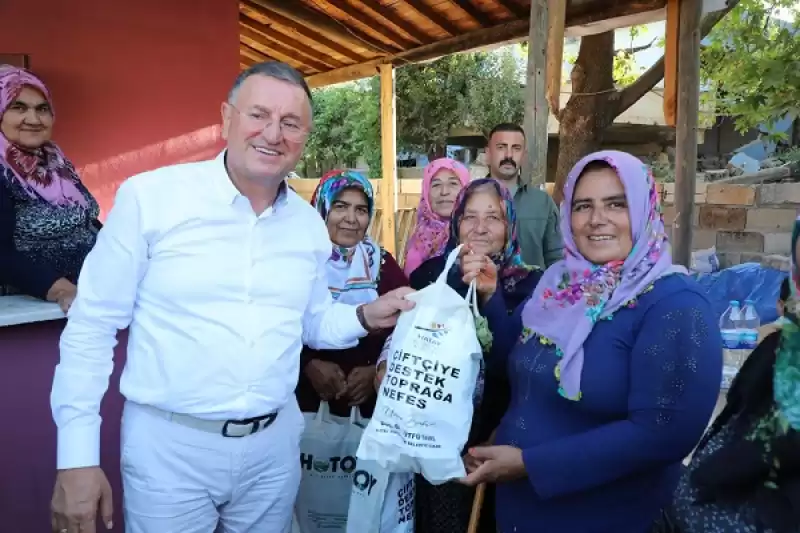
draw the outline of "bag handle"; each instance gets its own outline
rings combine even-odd
[[[465,299],[469,304],[471,310],[475,318],[479,318],[481,316],[478,309],[477,290],[477,284],[476,280],[471,280]]]
[[[463,245],[459,245],[452,251],[451,251],[446,260],[444,268],[440,274],[434,284],[441,285],[447,285],[447,277],[450,270],[458,259],[460,251]]]
[[[464,245],[458,245],[455,249],[451,251],[447,258],[443,271],[439,275],[435,283],[438,285],[447,285],[447,277],[450,270],[458,259],[460,250]],[[465,299],[469,304],[475,318],[480,317],[478,309],[476,282],[474,279],[470,284]]]
[[[329,420],[330,416],[330,409],[329,405],[327,401],[321,400],[317,413],[314,419],[314,423],[321,423]]]

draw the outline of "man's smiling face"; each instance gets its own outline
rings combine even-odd
[[[302,155],[311,125],[312,115],[310,102],[303,88],[281,80],[261,75],[253,75],[246,79],[235,93],[234,101],[223,104],[223,136],[228,142],[228,162],[239,175],[255,181],[282,179],[295,168]]]

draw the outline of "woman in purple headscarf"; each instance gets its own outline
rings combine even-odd
[[[721,382],[722,350],[717,318],[702,290],[681,268],[673,265],[661,214],[657,190],[649,169],[636,158],[623,152],[607,151],[590,154],[575,165],[568,178],[561,210],[561,226],[565,241],[565,258],[548,268],[531,297],[509,318],[500,292],[494,291],[492,262],[467,254],[462,263],[466,281],[477,277],[485,313],[496,342],[504,345],[493,354],[507,354],[507,369],[511,382],[511,404],[497,431],[493,446],[470,449],[466,460],[469,474],[464,483],[497,482],[497,524],[501,533],[647,533],[669,501],[679,478],[681,462],[700,439],[717,401]]]
[[[82,185],[74,168],[51,138],[54,119],[53,107],[49,92],[41,80],[26,70],[0,64],[0,289],[4,284],[27,294],[59,303],[65,312],[75,296],[77,277],[85,257],[93,246],[98,228],[99,206],[88,190]]]

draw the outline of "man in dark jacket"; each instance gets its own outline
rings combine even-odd
[[[491,131],[486,149],[486,156],[490,171],[489,176],[504,184],[512,194],[518,219],[519,242],[523,259],[527,264],[545,268],[562,258],[563,243],[559,225],[559,211],[551,197],[543,190],[522,180],[520,176],[520,170],[525,153],[525,132],[520,126],[508,123],[498,125]]]

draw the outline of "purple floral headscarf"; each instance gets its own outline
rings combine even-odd
[[[670,247],[665,231],[657,188],[649,167],[630,154],[617,151],[601,151],[586,156],[575,165],[568,176],[560,209],[561,229],[565,245],[565,258],[547,269],[522,314],[523,327],[553,342],[560,360],[556,367],[556,378],[559,383],[559,393],[567,399],[578,401],[581,396],[580,384],[584,360],[583,345],[598,320],[607,318],[647,289],[656,280],[672,273],[687,273],[683,267],[673,265]],[[588,164],[599,161],[607,163],[615,170],[623,185],[629,208],[633,247],[626,260],[600,265],[593,264],[581,255],[574,241],[571,224],[571,206],[576,183]]]

